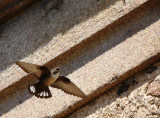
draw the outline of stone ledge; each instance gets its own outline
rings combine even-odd
[[[147,31],[143,31],[138,35],[143,36],[141,38],[145,38],[149,41],[144,42],[141,40],[139,40],[134,36],[130,38],[128,36],[127,39],[123,41],[117,41],[121,38],[115,39],[120,36],[114,37],[115,32],[122,33],[120,28],[125,26],[124,19],[132,24],[131,17],[134,22],[136,21],[135,19],[143,16],[147,11],[140,15],[135,17],[134,15],[139,11],[147,10],[151,10],[151,6],[157,4],[150,1],[144,4],[139,8],[114,22],[113,23],[97,33],[86,40],[80,43],[66,52],[62,54],[46,64],[52,68],[54,64],[54,66],[61,65],[64,72],[61,74],[68,75],[69,78],[76,78],[73,81],[83,89],[85,93],[90,94],[87,98],[76,103],[79,99],[72,96],[69,100],[68,98],[69,96],[65,94],[58,90],[59,95],[55,93],[53,94],[53,98],[47,101],[38,99],[33,97],[31,99],[31,95],[28,95],[27,91],[24,89],[28,84],[33,83],[33,80],[28,80],[31,76],[27,76],[22,79],[1,92],[0,94],[5,100],[5,98],[11,99],[7,101],[6,100],[6,104],[12,103],[10,108],[14,108],[11,112],[19,108],[15,106],[21,101],[24,103],[18,106],[22,106],[25,105],[26,110],[31,104],[35,107],[39,108],[41,106],[48,105],[46,106],[48,109],[52,109],[52,111],[47,110],[45,114],[42,106],[43,114],[38,114],[39,116],[50,115],[55,115],[52,113],[57,113],[66,109],[66,110],[57,116],[64,116],[72,112],[90,100],[98,96],[106,90],[115,85],[116,81],[118,83],[123,80],[122,78],[126,79],[128,76],[124,75],[129,69],[132,74],[136,69],[136,72],[147,67],[147,64],[142,64],[145,60],[150,59],[149,61],[145,61],[150,65],[159,59],[159,44],[158,42],[159,38],[156,33],[155,36],[151,35],[147,36]],[[137,57],[138,59],[134,58],[136,62],[134,64],[132,59],[127,61],[122,59],[128,55],[129,58],[138,56],[137,55],[136,51],[140,54],[145,54],[141,57]],[[149,31],[155,30],[155,33],[160,31],[156,26],[152,26],[151,29],[147,26],[143,26],[143,28],[147,27]],[[133,52],[133,56],[126,52],[121,51],[124,50],[123,46],[130,50],[127,50]],[[82,57],[86,57],[86,54],[92,56],[84,62],[79,61],[83,59]],[[119,69],[117,68],[123,66],[121,65],[129,66],[124,68],[124,70],[117,72]],[[142,50],[135,50],[133,45],[139,45]],[[117,78],[117,80],[111,80],[115,77],[114,73],[117,76],[125,76],[120,78],[122,79]],[[15,96],[17,100],[14,106],[11,101]],[[118,49],[122,57],[117,60]],[[108,44],[108,48],[102,45],[105,42]],[[96,50],[100,53],[99,54],[93,49],[97,47],[97,44],[99,48]],[[100,74],[94,76],[94,73],[97,74],[97,68]],[[137,70],[137,65],[141,65],[140,69]],[[152,43],[150,42],[155,42],[149,47],[148,43]],[[129,35],[131,36],[135,34],[136,35],[135,31]],[[111,83],[107,87],[105,86],[108,82]],[[58,100],[62,98],[69,101]],[[123,60],[122,63],[117,62],[119,60]],[[84,70],[90,70],[86,74]],[[71,104],[74,106],[67,109]],[[110,44],[112,39],[116,40]],[[57,103],[50,103],[56,100]],[[139,32],[143,29],[139,28],[141,29],[137,29]],[[125,64],[125,62],[130,63],[129,65]],[[147,45],[149,49],[148,48],[142,46]],[[93,83],[90,81],[93,77]],[[43,103],[39,104],[37,103],[43,101]],[[57,109],[54,109],[53,106],[56,106]],[[113,65],[116,61],[118,64]],[[104,77],[109,79],[103,80]],[[152,22],[155,22],[159,19],[154,19],[156,20]],[[153,23],[148,23],[149,26]],[[101,63],[102,59],[105,62]],[[81,63],[78,65],[77,61]],[[98,42],[95,40],[100,39]],[[65,60],[64,57],[68,57]],[[93,65],[97,67],[89,66]],[[105,70],[103,66],[106,66]],[[133,68],[136,68],[133,72]],[[5,95],[11,95],[10,97]],[[7,117],[7,114],[3,115]],[[39,112],[42,113],[41,109]],[[102,51],[100,48],[102,46]],[[106,67],[109,65],[111,67]],[[131,75],[130,73],[126,75]],[[123,24],[121,24],[123,20]],[[88,54],[88,50],[90,51]],[[152,49],[155,48],[156,50]],[[153,58],[151,57],[156,56]],[[108,33],[105,32],[108,31]],[[23,91],[22,92],[17,91]],[[108,56],[111,55],[113,56]]]

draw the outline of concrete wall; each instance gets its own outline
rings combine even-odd
[[[84,1],[78,0],[65,0],[59,9],[51,9],[54,1],[50,1],[47,5],[45,0],[31,8],[8,24],[1,30],[0,49],[1,58],[0,59],[0,97],[0,113],[1,117],[9,117],[13,116],[18,117],[43,117],[47,116],[60,117],[64,117],[72,113],[89,102],[93,100],[105,92],[116,86],[124,80],[143,70],[152,64],[159,60],[160,43],[159,8],[159,0],[135,0],[127,1],[125,6],[122,1],[110,0],[112,1],[100,0],[101,1],[93,0]],[[51,90],[53,97],[45,100],[37,98],[28,93],[27,86],[37,81],[32,75],[28,75],[13,63],[17,60],[20,60],[41,65],[45,64],[48,68],[53,68],[57,66],[61,66],[61,74],[68,77],[80,88],[88,95],[84,100],[77,97],[69,95],[57,89],[51,88]]]

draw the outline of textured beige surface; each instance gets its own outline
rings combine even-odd
[[[1,74],[0,79],[5,80],[0,82],[0,86],[2,86],[0,90],[2,90],[8,86],[8,80],[11,84],[15,82],[25,75],[19,68],[15,67],[14,61],[19,60],[28,61],[39,64],[43,64],[59,55],[72,47],[88,37],[106,26],[133,9],[141,4],[147,0],[136,2],[138,1],[132,2],[131,1],[131,5],[124,6],[122,1],[118,1],[114,0],[110,1],[102,0],[103,1],[90,0],[86,1],[80,0],[81,1],[75,0],[71,0],[69,1],[65,1],[61,7],[58,11],[54,10],[49,13],[46,17],[43,17],[47,11],[47,7],[42,4],[38,4],[37,6],[32,9],[28,11],[20,17],[16,19],[3,29],[2,33],[2,37],[0,41],[0,54],[2,55],[0,59],[0,68]],[[17,71],[21,73],[12,75],[17,72]]]
[[[146,73],[146,71],[142,72],[141,73],[136,75],[128,80],[129,81],[131,81],[127,83],[131,85],[130,86],[127,91],[123,93],[119,96],[117,95],[117,91],[120,87],[121,86],[117,86],[112,90],[108,92],[107,92],[103,95],[90,104],[84,107],[76,112],[69,117],[72,118],[98,118],[159,118],[160,116],[160,98],[156,97],[153,97],[149,95],[147,97],[146,93],[147,87],[149,83],[150,80],[153,80],[159,77],[160,75],[160,62],[156,64],[154,64],[158,66],[158,69],[152,73],[150,74]]]
[[[148,85],[146,94],[158,97],[160,98],[160,75],[158,76],[157,76],[156,80],[151,82],[149,85]]]
[[[153,9],[148,8],[139,13],[135,17],[131,16],[132,20],[123,21],[124,24],[120,24],[109,34],[106,32],[98,37],[94,37],[94,40],[90,40],[91,42],[83,46],[83,49],[75,50],[66,57],[63,57],[62,62],[56,62],[61,66],[63,75],[66,75],[87,94],[90,94],[98,88],[105,85],[106,83],[111,82],[113,77],[121,75],[140,64],[147,59],[159,53],[160,49],[160,33],[159,8],[157,4]],[[67,31],[59,34],[60,30],[64,29],[63,23],[68,23],[66,19],[70,20],[75,17],[76,10],[70,17],[67,17],[60,25],[58,18],[65,13],[72,13],[71,11],[65,12],[66,7],[62,7],[61,12],[51,14],[42,20],[51,20],[47,26],[44,22],[39,23],[30,14],[36,12],[39,8],[34,8],[26,14],[17,19],[4,29],[1,42],[5,46],[11,46],[9,51],[7,50],[1,50],[3,55],[1,62],[3,66],[1,70],[1,77],[0,85],[2,86],[1,90],[8,86],[8,80],[10,84],[15,82],[26,74],[16,66],[11,64],[13,61],[26,56],[23,60],[33,62],[31,63],[43,64],[52,59],[61,53],[90,36],[93,33],[102,28],[127,12],[140,4],[140,2],[131,6],[125,6],[120,1],[116,2],[115,1],[113,6],[105,8],[97,13],[96,15],[92,15],[95,11],[91,12],[94,8],[93,6],[91,11],[87,11],[87,13],[91,13],[83,22],[79,22],[73,27],[67,27]],[[80,99],[70,95],[66,94],[59,90],[55,89],[51,89],[53,97],[47,100],[38,99],[35,97],[29,94],[26,88],[28,84],[33,83],[33,80],[29,80],[29,76],[23,78],[20,82],[1,92],[2,98],[1,96],[0,110],[1,108],[0,114],[4,117],[8,117],[12,116],[19,117],[25,116],[26,117],[41,117],[54,115],[66,109]],[[73,7],[72,10],[77,7],[73,0],[72,2],[65,2],[64,5]],[[47,28],[52,27],[53,29],[44,30],[44,34],[39,30],[43,27]],[[49,36],[48,41],[43,42],[46,37],[46,33],[50,33]],[[14,41],[20,41],[16,44],[21,47],[17,49],[16,45],[12,45]],[[54,14],[55,17],[58,13],[59,15],[54,19],[48,19]],[[21,19],[25,20],[26,16],[29,19],[25,23],[21,21]],[[14,26],[16,22],[19,24],[17,30]],[[37,42],[43,43],[39,49]],[[11,32],[13,32],[18,30],[13,36]],[[9,54],[14,58],[7,58]],[[53,30],[55,25],[57,25],[57,29]],[[51,35],[54,31],[58,34]],[[55,36],[49,41],[49,40],[53,35]],[[50,67],[54,67],[56,65],[50,65]],[[37,23],[35,27],[30,25],[36,24]],[[57,19],[57,22],[51,22]],[[87,1],[91,4],[93,2]],[[11,94],[9,96],[5,93]],[[30,27],[25,29],[24,27]],[[15,53],[18,55],[13,55]],[[23,38],[23,40],[19,39]],[[57,63],[50,61],[53,63]]]

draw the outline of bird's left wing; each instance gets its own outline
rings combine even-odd
[[[53,87],[58,88],[69,94],[83,98],[87,96],[81,91],[83,90],[81,90],[72,82],[67,78],[63,76],[59,76],[59,78],[50,86]]]

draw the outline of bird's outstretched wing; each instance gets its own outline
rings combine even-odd
[[[22,68],[25,72],[30,73],[32,73],[35,77],[39,79],[41,77],[45,75],[50,74],[50,71],[47,67],[34,64],[25,62],[17,61],[15,63]]]
[[[72,82],[67,78],[63,76],[59,76],[59,78],[50,86],[53,87],[58,88],[69,94],[83,98],[87,96],[81,91],[83,90],[81,90]]]

